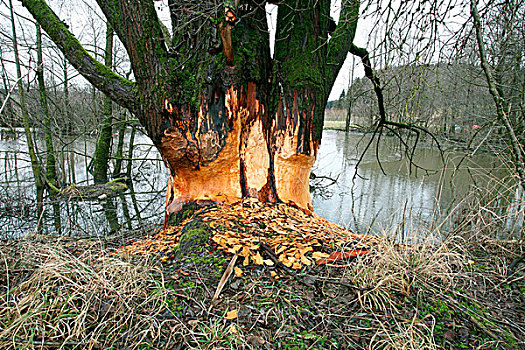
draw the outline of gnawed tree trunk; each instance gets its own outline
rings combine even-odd
[[[235,202],[248,196],[269,202],[291,202],[304,209],[310,209],[309,176],[321,138],[324,110],[331,87],[352,43],[356,27],[359,5],[358,0],[343,0],[340,22],[336,27],[330,16],[330,0],[279,1],[275,50],[274,58],[270,54],[270,40],[264,2],[248,1],[227,1],[220,7],[213,1],[169,1],[173,34],[169,37],[158,20],[152,0],[131,2],[119,0],[97,2],[129,54],[136,83],[129,82],[90,57],[42,0],[22,0],[24,4],[81,74],[115,101],[136,115],[159,150],[171,173],[167,196],[167,214],[175,213],[188,202]]]

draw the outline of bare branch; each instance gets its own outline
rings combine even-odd
[[[442,160],[444,157],[444,153],[439,142],[433,134],[424,128],[413,124],[391,121],[387,119],[385,110],[383,92],[379,79],[374,72],[371,63],[368,51],[364,48],[357,47],[356,45],[352,44],[349,52],[361,58],[365,71],[366,77],[372,82],[377,99],[380,117],[373,135],[364,152],[369,148],[375,137],[379,133],[377,143],[381,136],[383,126],[391,126],[400,129],[406,129],[416,134],[416,143],[412,146],[412,150],[408,156],[410,165],[420,169],[413,161],[414,152],[420,137],[420,131],[430,136],[437,146],[440,152]],[[382,171],[384,171],[379,160],[376,149],[376,155]],[[363,157],[362,155],[357,164],[359,164]],[[409,146],[406,142],[402,141],[404,145]],[[397,134],[399,138],[401,136]]]
[[[68,60],[88,81],[118,104],[133,111],[137,108],[137,94],[134,83],[120,76],[104,65],[93,58],[83,47],[73,34],[69,31],[67,27],[49,7],[44,0],[22,0],[22,5],[27,8],[32,15],[57,45]]]

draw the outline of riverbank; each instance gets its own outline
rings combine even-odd
[[[439,245],[424,243],[409,246],[397,244],[386,238],[379,238],[367,254],[329,264],[302,264],[300,269],[267,263],[244,265],[241,258],[232,270],[232,255],[217,249],[209,240],[199,248],[174,260],[165,258],[177,249],[157,250],[160,254],[122,254],[123,248],[154,240],[159,228],[108,238],[77,238],[34,236],[21,240],[10,240],[1,242],[0,305],[0,347],[4,349],[27,348],[126,349],[130,348],[181,349],[187,348],[338,349],[517,349],[525,347],[525,287],[523,262],[508,270],[514,260],[525,252],[523,241],[469,240],[454,237]],[[228,226],[200,222],[199,229],[211,234]],[[221,284],[229,267],[232,274]]]

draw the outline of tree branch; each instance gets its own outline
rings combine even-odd
[[[384,126],[391,126],[400,129],[406,129],[416,134],[416,141],[412,148],[412,152],[408,156],[409,162],[412,167],[413,164],[416,168],[420,168],[413,161],[414,152],[421,132],[429,135],[436,144],[441,154],[441,158],[444,159],[444,153],[439,142],[433,134],[424,128],[413,124],[391,121],[386,118],[386,112],[384,102],[383,90],[381,86],[379,78],[376,76],[372,67],[368,51],[364,48],[358,47],[352,43],[349,52],[361,58],[364,68],[366,77],[372,82],[377,99],[380,117],[375,131],[365,151],[367,150],[378,132],[381,136],[382,128]],[[409,145],[400,138],[404,145]],[[358,162],[359,165],[361,159]]]
[[[67,27],[49,7],[45,1],[41,0],[22,0],[22,5],[28,9],[35,19],[57,45],[73,67],[92,84],[118,104],[132,111],[136,109],[138,101],[136,88],[134,83],[120,76],[107,67],[90,56],[73,34],[69,31]]]
[[[327,86],[332,87],[337,76],[351,47],[356,31],[359,14],[359,7],[360,1],[356,0],[343,0],[341,7],[341,15],[337,26],[335,30],[332,34],[328,44],[327,63]]]
[[[146,1],[108,0],[95,0],[112,26],[115,32],[125,47],[130,59],[136,81],[140,87],[142,83],[146,83],[148,87],[152,84],[160,86],[160,82],[151,80],[152,76],[154,80],[167,79],[167,62],[168,54],[164,34],[152,0]]]

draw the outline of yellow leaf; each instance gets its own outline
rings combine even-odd
[[[302,249],[301,250],[301,255],[303,255],[310,251],[313,251],[313,248],[310,246],[308,246]]]
[[[314,252],[312,255],[313,258],[318,259],[324,259],[329,257],[330,255],[326,253],[320,252]]]
[[[276,277],[277,275],[278,274],[274,271],[270,271],[270,273],[272,277]]]
[[[299,262],[294,262],[292,266],[292,269],[301,269],[301,266]]]
[[[241,255],[246,258],[250,256],[250,249],[245,246],[244,246],[242,250]]]
[[[235,274],[236,277],[241,277],[243,275],[243,271],[238,267],[236,267],[234,268]]]
[[[233,323],[229,330],[229,333],[232,334],[237,334],[238,332],[234,324]]]
[[[249,255],[247,255],[244,257],[243,266],[248,266],[249,264]]]
[[[293,263],[292,261],[285,259],[287,260],[283,260],[282,262],[285,266],[290,268],[291,266],[292,268]]]
[[[224,318],[229,320],[236,319],[238,315],[238,311],[237,310],[233,310],[228,312],[227,312],[226,316]]]
[[[281,253],[287,249],[288,248],[287,246],[283,244],[276,252],[277,255]]]

